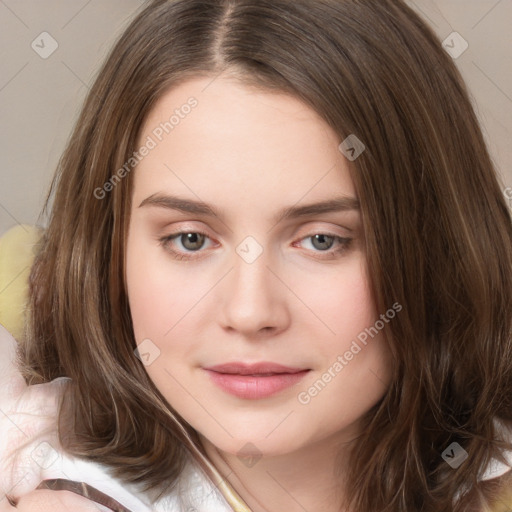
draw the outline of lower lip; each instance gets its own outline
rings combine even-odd
[[[289,373],[277,374],[269,376],[254,376],[234,374],[225,374],[209,370],[206,370],[213,382],[224,391],[235,396],[246,399],[262,399],[273,395],[298,383],[310,370],[306,370],[291,374]]]

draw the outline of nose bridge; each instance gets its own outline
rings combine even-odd
[[[267,267],[270,263],[271,256],[268,250],[264,249],[260,244],[251,240],[242,242],[237,248],[234,260],[234,270],[230,279],[233,294],[242,302],[248,302],[248,305],[270,300],[269,293],[272,288],[270,281],[272,275]]]
[[[236,249],[233,259],[233,269],[228,277],[226,285],[227,289],[223,299],[225,324],[239,331],[256,331],[266,327],[281,327],[286,317],[283,292],[279,290],[279,284],[268,267],[272,265],[273,258],[269,251],[251,237],[247,237]]]

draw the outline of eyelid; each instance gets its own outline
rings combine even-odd
[[[356,232],[356,228],[351,228],[330,222],[313,222],[308,222],[306,227],[301,226],[298,231],[299,235],[301,239],[310,236],[317,234],[323,234],[335,237],[346,238],[350,237]],[[346,235],[343,231],[349,232]],[[326,227],[326,224],[330,226]]]
[[[309,222],[307,227],[301,226],[293,236],[294,242],[303,240],[305,238],[313,236],[317,234],[322,234],[338,238],[350,238],[357,230],[357,228],[350,228],[347,226],[334,225],[333,223],[325,222],[320,225],[321,223]],[[207,232],[210,230],[188,224],[180,224],[179,227],[163,236],[158,237],[158,239],[171,237],[187,233],[195,233],[202,234],[211,240],[215,239]],[[335,230],[346,230],[348,234],[337,232]],[[325,224],[330,224],[335,227],[325,227]],[[308,226],[313,223],[315,225]]]

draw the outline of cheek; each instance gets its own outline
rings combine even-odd
[[[172,271],[166,259],[165,251],[156,251],[145,242],[136,242],[134,237],[134,244],[127,243],[126,275],[129,304],[136,344],[141,345],[151,358],[145,366],[146,372],[155,385],[170,402],[180,404],[180,398],[183,394],[183,388],[179,383],[186,380],[183,375],[177,374],[173,361],[185,360],[188,352],[192,349],[193,344],[187,342],[190,338],[185,331],[187,312],[201,295],[193,287],[185,272]],[[183,340],[181,344],[175,341]]]
[[[162,248],[157,250],[146,242],[138,244],[127,244],[127,260],[126,264],[127,288],[131,315],[137,343],[147,337],[162,338],[186,315],[188,311],[199,299],[205,290],[198,289],[201,280],[191,280],[190,275],[185,271],[180,271],[169,264],[168,256]]]
[[[316,350],[320,362],[315,373],[307,384],[310,388],[303,386],[301,390],[305,393],[302,403],[311,402],[319,415],[323,406],[332,413],[331,421],[335,423],[343,417],[342,423],[353,421],[380,398],[389,385],[392,362],[390,352],[382,331],[385,326],[379,319],[382,312],[376,310],[368,279],[364,260],[361,256],[353,260],[322,288],[316,288],[314,293],[310,296],[315,309],[330,333],[324,328],[326,335],[317,337]],[[332,404],[339,404],[339,408]]]
[[[129,245],[127,261],[127,285],[129,302],[132,320],[137,343],[143,338],[154,336],[157,332],[161,332],[165,327],[162,312],[167,306],[166,302],[173,302],[173,293],[164,293],[167,284],[159,276],[151,261],[146,258],[143,250]]]
[[[357,255],[334,276],[327,280],[322,280],[323,287],[312,288],[310,296],[316,312],[336,338],[340,340],[348,340],[355,336],[364,329],[374,324],[377,314],[369,284],[365,264],[362,255]]]
[[[130,308],[134,330],[137,342],[142,338],[149,337],[162,337],[172,327],[175,322],[173,313],[180,310],[183,299],[182,295],[176,293],[176,288],[171,288],[167,287],[165,281],[158,278],[154,271],[142,270],[135,269],[131,276],[131,281],[129,291],[129,298]]]

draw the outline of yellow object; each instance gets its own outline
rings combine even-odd
[[[0,237],[0,322],[11,334],[19,342],[23,339],[25,319],[26,303],[28,296],[28,278],[35,254],[35,247],[41,236],[43,230],[29,225],[19,225],[12,228]]]

